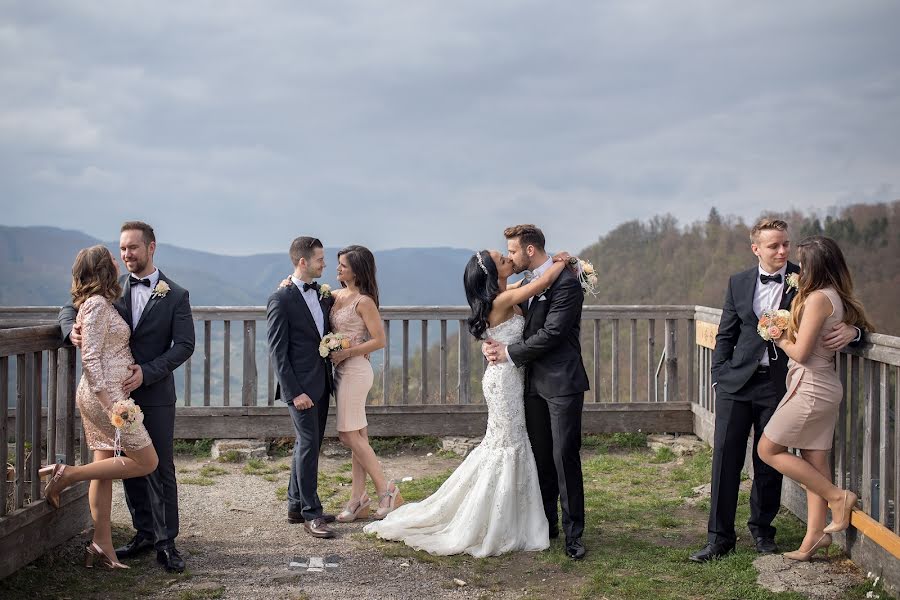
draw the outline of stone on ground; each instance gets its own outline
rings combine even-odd
[[[230,451],[236,451],[244,461],[251,458],[265,458],[268,452],[266,440],[238,439],[232,440],[215,440],[212,445],[211,450],[211,455],[212,459],[216,460],[222,455]]]
[[[863,581],[855,567],[844,557],[828,559],[822,554],[808,562],[793,561],[785,558],[779,554],[759,556],[753,563],[759,574],[757,580],[758,585],[772,592],[796,592],[802,594],[811,600],[836,600],[843,597],[848,590]]]

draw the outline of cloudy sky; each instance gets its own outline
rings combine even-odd
[[[4,1],[0,21],[0,224],[55,225],[114,240],[121,220],[139,218],[152,222],[165,243],[231,254],[283,250],[295,234],[316,234],[331,246],[360,242],[376,249],[411,246],[498,246],[505,225],[531,221],[543,226],[554,247],[576,251],[624,220],[671,212],[683,223],[705,217],[710,208],[751,219],[764,209],[827,207],[900,198],[900,3],[890,0],[760,2],[696,1],[351,1],[32,2]]]

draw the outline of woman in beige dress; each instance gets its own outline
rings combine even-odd
[[[351,245],[338,252],[337,278],[343,289],[336,291],[330,317],[333,332],[347,335],[351,346],[331,353],[331,358],[335,366],[335,381],[337,412],[337,428],[340,442],[352,450],[352,476],[351,497],[345,508],[337,517],[338,522],[349,522],[369,516],[371,501],[366,494],[366,476],[371,477],[378,496],[375,518],[382,518],[404,502],[393,482],[386,482],[382,468],[368,441],[365,408],[368,393],[373,383],[374,375],[368,358],[369,354],[385,346],[385,335],[380,314],[374,255],[364,246]]]
[[[807,561],[819,550],[832,544],[831,534],[847,529],[857,495],[832,484],[829,456],[843,391],[842,386],[835,369],[835,352],[825,349],[821,334],[842,322],[873,331],[861,303],[854,297],[852,280],[841,250],[832,238],[814,236],[799,242],[798,251],[801,268],[798,293],[792,303],[790,323],[785,333],[774,343],[789,356],[787,391],[765,429],[758,446],[760,458],[783,474],[806,486],[808,505],[807,532],[799,550],[783,554],[786,558]],[[826,510],[832,508],[832,523],[826,527]],[[788,448],[800,449],[801,457],[788,452]]]
[[[116,401],[129,397],[123,390],[123,382],[131,376],[129,368],[134,362],[129,346],[130,328],[112,304],[121,294],[117,263],[107,248],[99,245],[80,250],[72,269],[73,279],[71,292],[74,306],[78,311],[76,322],[82,326],[82,376],[75,396],[88,446],[93,450],[93,463],[78,466],[59,464],[46,467],[41,471],[49,476],[44,498],[54,507],[58,509],[62,490],[76,482],[89,480],[89,502],[94,525],[93,541],[86,549],[85,566],[92,567],[96,561],[109,568],[129,568],[117,560],[111,534],[112,480],[144,476],[156,469],[158,458],[147,431],[142,424],[130,431],[123,428],[121,432],[121,447],[128,455],[115,456],[115,429],[110,420],[109,411]]]

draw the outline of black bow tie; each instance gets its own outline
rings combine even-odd
[[[313,289],[317,291],[319,290],[319,283],[314,281],[315,282],[309,283],[304,282],[302,287],[304,292],[310,290],[308,289]]]
[[[151,286],[151,282],[149,278],[140,279],[136,277],[132,276],[131,275],[130,280],[131,285],[143,285],[149,288]]]
[[[778,283],[782,283],[782,275],[780,274],[770,275],[760,274],[760,283],[765,284],[772,282]]]

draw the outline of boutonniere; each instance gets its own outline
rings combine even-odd
[[[326,284],[321,284],[319,287],[319,299],[322,300],[331,297],[332,293],[330,285]]]
[[[164,281],[160,280],[155,287],[152,292],[151,297],[163,298],[167,295],[170,290],[170,286]]]
[[[786,276],[785,282],[788,287],[792,288],[796,291],[800,290],[799,289],[799,273],[795,272]]]

